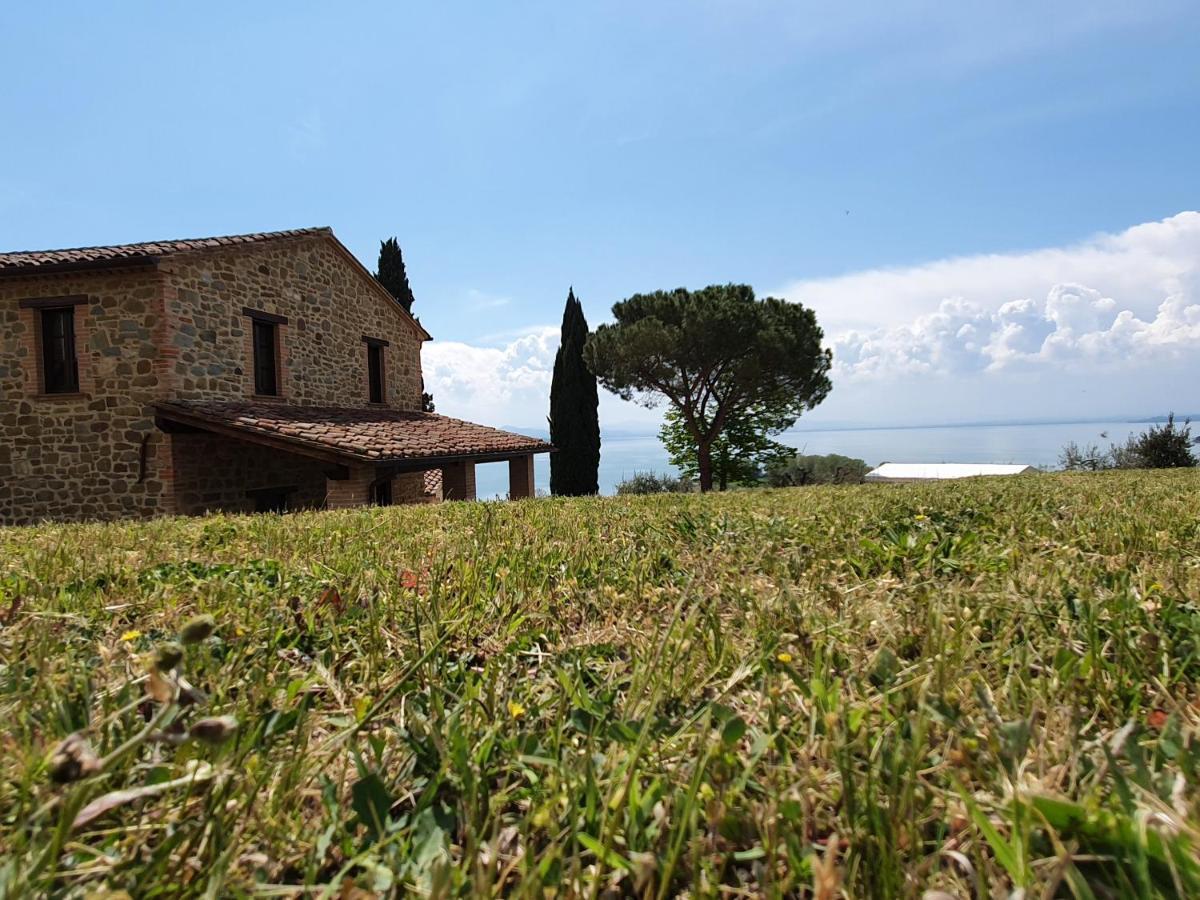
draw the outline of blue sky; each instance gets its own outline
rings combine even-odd
[[[328,224],[370,266],[383,236],[400,238],[422,320],[437,339],[424,355],[440,410],[501,424],[541,423],[556,326],[568,285],[574,284],[593,323],[630,292],[737,280],[815,306],[839,358],[833,393],[813,421],[875,423],[1196,409],[1200,323],[1200,185],[1200,5],[1183,2],[840,3],[704,2],[683,3],[229,3],[9,4],[0,15],[0,82],[5,138],[0,144],[0,249],[32,249]],[[653,416],[610,397],[603,414],[610,424],[648,424]]]

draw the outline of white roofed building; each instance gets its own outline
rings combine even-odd
[[[1018,475],[1036,471],[1032,466],[1016,464],[902,463],[884,463],[865,475],[865,482],[917,482],[955,479],[973,477]]]

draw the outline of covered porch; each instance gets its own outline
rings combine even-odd
[[[215,511],[254,512],[476,499],[475,464],[507,461],[510,499],[535,497],[534,454],[553,450],[545,441],[434,414],[394,410],[294,406],[277,403],[172,402],[156,403],[156,424],[170,439],[170,463],[164,476],[170,481],[173,511],[181,515]]]

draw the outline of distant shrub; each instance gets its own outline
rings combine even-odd
[[[695,490],[695,484],[689,480],[678,478],[668,474],[660,474],[653,472],[638,472],[628,479],[621,482],[617,485],[617,494],[622,495],[639,495],[665,493],[688,493]]]
[[[1064,446],[1059,458],[1060,468],[1069,471],[1093,471],[1113,469],[1174,468],[1197,466],[1198,462],[1192,448],[1200,439],[1192,437],[1189,420],[1178,426],[1171,413],[1164,425],[1152,426],[1140,435],[1131,435],[1124,444],[1110,444],[1109,449],[1101,449],[1098,444],[1080,445],[1072,441]]]
[[[1166,468],[1193,467],[1197,465],[1197,460],[1192,450],[1193,444],[1197,442],[1192,436],[1190,430],[1190,420],[1186,420],[1180,428],[1176,426],[1172,413],[1164,426],[1153,426],[1136,440],[1136,448],[1145,468]]]
[[[1097,443],[1082,445],[1070,440],[1062,449],[1059,456],[1059,468],[1068,471],[1094,471],[1102,469],[1114,468],[1110,451],[1102,450]],[[1110,450],[1116,450],[1116,444]]]
[[[789,459],[771,466],[767,473],[767,482],[770,486],[779,487],[819,484],[861,483],[870,468],[863,460],[837,454],[817,455],[807,455],[797,454]]]

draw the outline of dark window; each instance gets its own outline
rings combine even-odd
[[[283,487],[279,488],[262,489],[249,492],[254,502],[255,513],[282,513],[287,511],[289,494],[292,492],[292,488]]]
[[[79,390],[78,368],[76,354],[73,307],[42,309],[41,314],[41,330],[43,377],[43,389],[46,394],[75,393]]]
[[[276,350],[277,346],[277,325],[256,318],[253,322],[253,341],[255,393],[262,395],[278,395]]]
[[[384,507],[392,505],[392,483],[390,479],[382,479],[372,484],[370,498],[372,505]]]
[[[367,345],[369,377],[369,403],[384,403],[384,375],[383,348],[381,344],[371,343]]]

